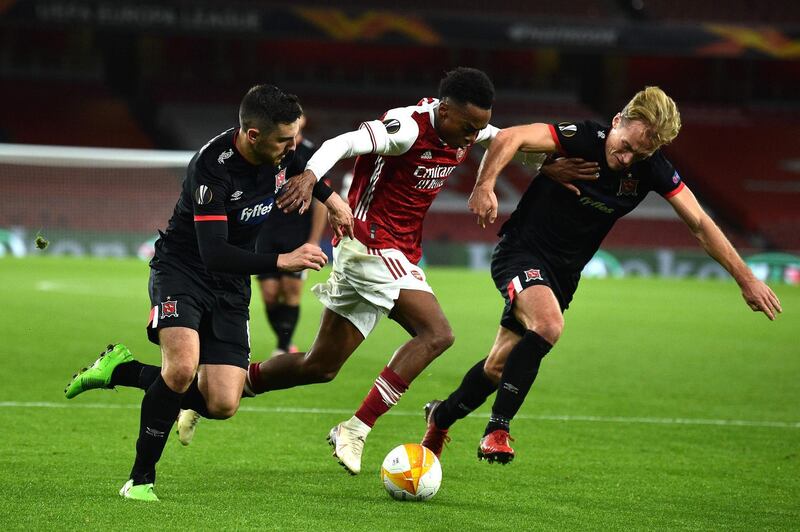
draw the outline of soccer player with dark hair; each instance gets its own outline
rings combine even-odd
[[[681,126],[679,112],[674,101],[656,86],[639,91],[613,119],[610,127],[591,121],[552,124],[536,123],[502,130],[488,149],[468,205],[477,216],[480,224],[496,220],[498,203],[493,190],[498,174],[518,151],[557,153],[600,163],[599,180],[570,183],[535,177],[499,234],[502,238],[493,252],[491,274],[505,302],[496,338],[488,356],[468,370],[459,386],[445,401],[433,400],[425,406],[427,430],[421,443],[440,456],[451,425],[483,404],[496,391],[491,416],[478,447],[478,458],[507,464],[515,457],[510,445],[509,424],[522,405],[538,373],[541,362],[560,337],[564,324],[563,313],[570,304],[583,270],[617,220],[635,208],[651,190],[667,200],[707,252],[734,277],[748,306],[772,319],[782,310],[778,299],[770,288],[754,277],[726,237],[704,210],[659,148],[675,139]]]
[[[249,327],[250,274],[279,271],[319,270],[328,260],[318,245],[305,244],[288,253],[255,254],[255,238],[286,181],[286,155],[294,149],[302,109],[297,98],[271,85],[258,85],[248,90],[239,108],[239,127],[230,129],[210,140],[190,161],[180,195],[167,229],[156,242],[149,284],[151,308],[147,330],[149,339],[161,347],[162,367],[138,363],[124,344],[111,345],[95,363],[75,376],[64,391],[68,400],[89,389],[128,386],[144,389],[135,462],[120,495],[128,499],[158,501],[154,492],[155,468],[180,408],[192,409],[209,418],[224,419],[232,416],[238,408],[250,356]],[[326,185],[318,183],[313,195],[327,204],[336,231],[351,231],[352,215],[348,205]]]
[[[268,322],[278,341],[272,356],[288,352],[295,353],[299,351],[291,342],[299,320],[300,304],[306,271],[277,271],[259,274],[257,278]],[[291,251],[306,243],[318,245],[325,229],[327,210],[324,204],[314,198],[311,209],[301,214],[297,211],[288,213],[276,208],[271,211],[258,235],[255,249],[259,253],[282,253]],[[313,143],[302,136],[307,116],[301,116],[294,154],[286,169],[286,175],[293,176],[301,173],[316,149]],[[177,420],[177,432],[179,440],[183,445],[190,445],[200,418],[200,414],[190,409],[182,409]]]
[[[397,349],[352,417],[330,429],[328,437],[335,457],[352,474],[359,474],[364,441],[378,418],[396,404],[415,377],[454,342],[452,330],[418,263],[421,257],[422,222],[428,209],[454,169],[464,160],[475,143],[488,144],[499,129],[489,124],[495,89],[486,74],[473,68],[457,68],[447,73],[441,83],[439,98],[425,98],[413,106],[391,109],[381,119],[364,122],[360,128],[326,141],[311,158],[304,173],[290,183],[279,205],[306,204],[313,186],[341,159],[357,156],[348,200],[355,216],[354,237],[335,241],[333,270],[327,282],[312,288],[325,307],[316,338],[307,353],[279,355],[249,366],[246,390],[256,394],[300,385],[330,381],[385,314],[400,324],[412,338]],[[579,169],[566,162],[560,169],[574,177],[583,172],[592,177],[594,170]]]

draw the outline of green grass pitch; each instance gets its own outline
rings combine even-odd
[[[800,530],[800,287],[775,286],[785,311],[775,323],[748,310],[733,282],[640,279],[583,281],[568,312],[563,338],[544,362],[537,381],[512,428],[518,458],[508,467],[476,461],[475,453],[490,404],[453,427],[442,461],[444,478],[440,493],[427,504],[391,501],[381,486],[378,469],[385,454],[399,443],[419,441],[424,429],[421,406],[430,398],[441,398],[457,385],[464,371],[487,352],[496,332],[502,302],[486,272],[430,268],[429,278],[454,329],[457,343],[418,378],[394,410],[380,420],[367,441],[362,474],[351,478],[332,460],[325,438],[329,427],[350,416],[404,336],[398,325],[386,320],[352,357],[334,382],[272,393],[242,402],[242,410],[230,421],[201,421],[194,443],[185,449],[171,436],[159,467],[157,491],[163,502],[150,505],[121,500],[116,493],[127,477],[133,459],[141,391],[92,391],[68,402],[61,391],[75,370],[92,361],[108,342],[124,341],[141,360],[158,363],[158,349],[147,342],[143,329],[148,315],[147,264],[133,260],[0,259],[0,433],[0,521],[5,529],[183,529],[379,530],[684,529]],[[259,300],[252,304],[253,358],[263,359],[274,347]],[[321,306],[307,293],[295,342],[308,346],[316,329]],[[327,271],[310,276],[309,284],[326,276]]]

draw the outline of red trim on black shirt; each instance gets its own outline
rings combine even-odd
[[[685,185],[682,181],[677,188],[662,196],[666,199],[670,198],[674,196],[680,192],[685,188]]]
[[[227,221],[227,215],[194,215],[194,222],[205,221]]]
[[[552,124],[548,124],[548,127],[550,131],[552,137],[556,145],[557,151],[561,154],[566,154],[562,147],[556,131],[554,126]]]

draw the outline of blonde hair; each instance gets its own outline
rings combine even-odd
[[[633,97],[622,110],[620,114],[624,121],[638,120],[646,125],[649,136],[656,148],[671,143],[677,136],[681,127],[681,121],[680,114],[675,103],[663,90],[656,86],[648,86]]]

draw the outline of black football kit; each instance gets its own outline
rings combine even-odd
[[[151,311],[148,333],[150,340],[158,344],[158,328],[180,326],[197,330],[200,334],[200,363],[227,364],[246,368],[249,362],[249,328],[250,275],[276,271],[278,253],[254,254],[256,238],[264,222],[276,208],[275,201],[287,178],[286,166],[291,159],[290,154],[276,167],[270,164],[252,165],[238,152],[235,143],[238,127],[222,133],[207,143],[192,159],[188,166],[181,193],[166,231],[160,234],[151,263],[150,289]],[[318,183],[314,190],[314,197],[324,202],[333,191],[323,183]]]
[[[498,289],[506,300],[501,325],[523,335],[525,330],[513,317],[511,306],[517,293],[534,284],[545,284],[553,290],[563,311],[567,308],[577,287],[582,269],[592,257],[617,220],[634,209],[653,190],[667,199],[681,191],[685,185],[672,165],[660,151],[624,170],[614,171],[608,167],[605,154],[605,142],[610,128],[589,120],[584,122],[552,124],[550,128],[560,155],[597,162],[600,167],[599,179],[592,181],[575,181],[571,183],[581,190],[580,196],[541,174],[535,177],[499,233],[502,238],[493,252],[492,263],[492,276]]]

